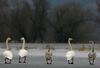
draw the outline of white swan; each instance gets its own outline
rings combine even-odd
[[[89,41],[90,45],[90,49],[91,48],[89,53],[88,54],[89,63],[92,65],[94,64],[94,61],[96,57],[96,53],[94,47],[94,42],[93,41]]]
[[[11,63],[12,57],[13,59],[13,54],[11,50],[9,49],[8,45],[8,41],[12,39],[9,37],[6,39],[6,49],[3,53],[3,54],[5,58],[5,64],[10,63]],[[10,60],[9,61],[9,62],[6,61]]]
[[[68,39],[68,44],[70,45],[70,49],[66,54],[67,59],[69,64],[73,64],[74,57],[75,55],[75,51],[73,51],[70,41],[73,39],[71,38]]]
[[[23,36],[21,39],[23,42],[22,47],[19,51],[18,56],[19,54],[19,63],[26,63],[26,58],[28,54],[28,52],[25,48],[25,40]],[[21,58],[25,59],[23,60],[25,61],[21,62]]]

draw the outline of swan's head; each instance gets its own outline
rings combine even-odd
[[[8,36],[7,40],[11,40],[10,36],[9,38]]]
[[[93,41],[89,41],[89,43],[94,44],[94,42]]]
[[[94,41],[89,41],[90,45],[91,44],[90,48],[93,48],[91,49],[93,53],[94,51]]]
[[[21,40],[25,40],[25,38],[23,37],[21,37]]]
[[[67,39],[70,41],[73,39],[71,38]]]

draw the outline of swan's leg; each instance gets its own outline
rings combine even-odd
[[[48,61],[46,57],[46,62],[48,65]]]
[[[23,63],[26,63],[26,56],[23,57],[24,61]]]
[[[91,59],[91,66],[93,63],[93,56]]]
[[[89,56],[89,62],[91,66],[91,58]]]
[[[89,60],[89,61],[91,65],[91,57]]]
[[[7,60],[6,62],[7,58],[5,58],[5,64],[7,64]]]
[[[93,65],[93,57],[90,57],[89,60],[90,65]]]
[[[93,63],[94,65],[95,58],[93,58]]]
[[[11,64],[11,59],[9,59],[9,64]]]
[[[51,63],[49,64],[52,64],[52,56],[51,59]]]
[[[72,64],[74,64],[74,56],[72,59]]]
[[[73,56],[71,60],[68,60],[68,64],[73,64],[74,57],[73,59]]]
[[[75,64],[74,63],[73,60],[74,62],[74,57],[72,57],[71,62],[71,64]]]
[[[7,58],[8,61],[7,64],[11,64],[11,59]]]
[[[49,64],[49,61],[47,57],[47,64]]]
[[[50,57],[49,60],[49,64],[52,64],[52,57]]]
[[[11,59],[7,58],[5,58],[5,64],[11,64]],[[8,63],[8,61],[9,61],[9,62]]]
[[[70,60],[68,60],[68,64],[70,64]]]
[[[8,64],[11,62],[8,63],[8,60],[10,59],[6,58],[5,59],[5,64]]]
[[[46,60],[47,64],[49,64],[48,59],[46,56]]]
[[[19,63],[21,63],[21,57],[19,55]]]
[[[88,57],[88,61],[90,64],[90,59]]]
[[[94,65],[94,56],[92,60],[92,65]]]

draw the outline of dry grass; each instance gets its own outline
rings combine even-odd
[[[77,50],[82,51],[89,51],[91,49],[89,48],[80,48]],[[100,51],[100,48],[95,48],[95,50]]]

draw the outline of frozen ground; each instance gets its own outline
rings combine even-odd
[[[46,49],[30,49],[28,50],[29,54],[27,55],[32,56],[44,56],[46,51]],[[54,49],[56,50],[52,50],[53,56],[56,57],[54,56],[59,57],[65,57],[65,55],[68,50],[64,49]],[[76,58],[80,57],[78,58],[83,58],[81,57],[86,58],[88,54],[88,51],[79,51],[75,50],[75,54],[76,52],[75,56]],[[12,49],[12,51],[14,55],[14,56],[18,56],[18,50],[16,49]],[[97,57],[100,58],[100,51],[96,51]],[[0,55],[2,55],[2,53],[4,50],[5,49],[0,49]]]
[[[75,50],[76,54],[74,61],[75,63],[73,65],[67,64],[67,61],[65,57],[65,54],[67,50],[63,49],[57,49],[52,51],[54,56],[53,57],[53,64],[51,65],[47,65],[45,59],[44,55],[46,50],[40,49],[31,49],[27,50],[29,51],[29,54],[27,58],[27,63],[25,64],[21,63],[20,65],[18,62],[18,50],[14,49],[12,49],[14,56],[14,58],[12,60],[12,64],[4,64],[4,57],[2,55],[2,51],[3,53],[4,49],[0,49],[0,68],[100,68],[100,58],[99,58],[100,56],[100,52],[97,52],[97,57],[95,61],[95,65],[91,65],[88,63],[88,59],[87,56],[88,52],[86,51],[82,52],[76,51]]]

